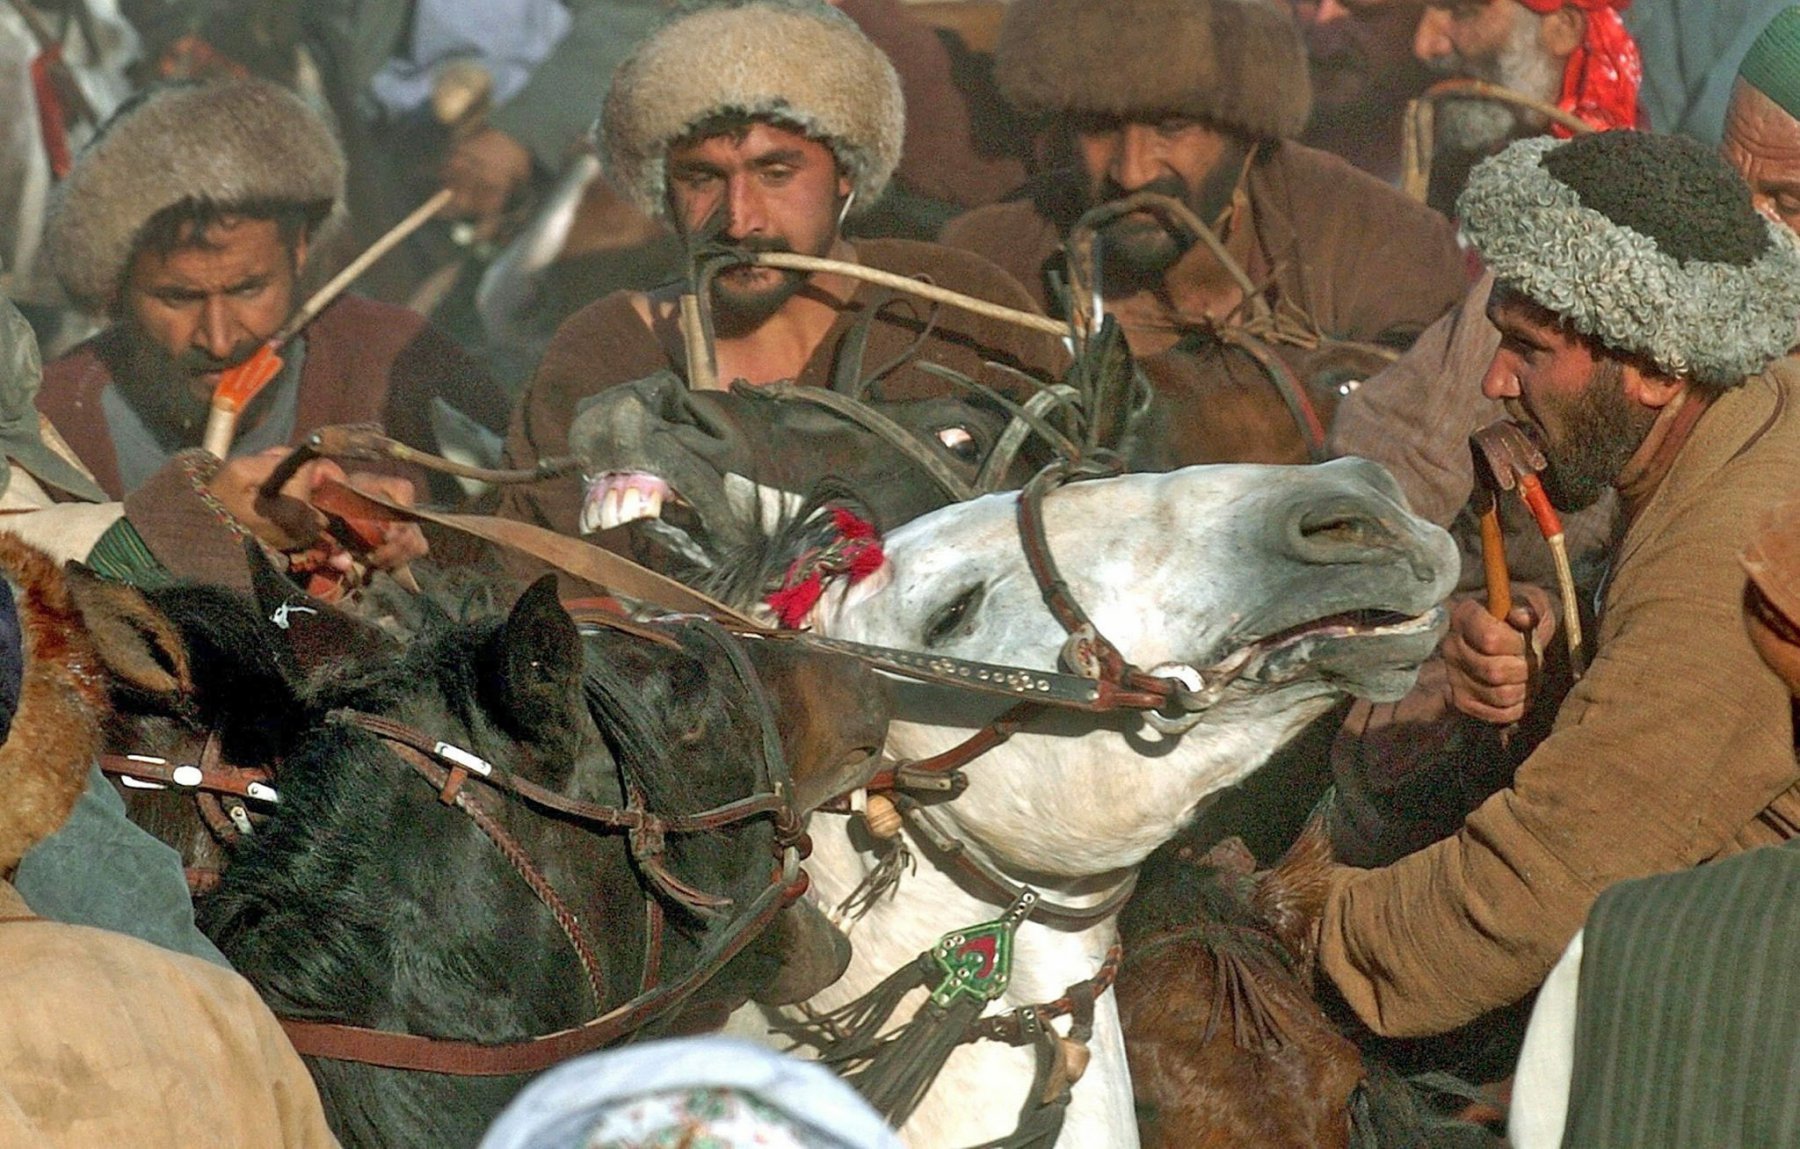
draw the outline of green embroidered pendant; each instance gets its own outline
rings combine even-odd
[[[966,996],[983,1003],[999,998],[1009,984],[1014,934],[1019,923],[1027,917],[1038,899],[1034,891],[1026,888],[999,919],[945,934],[932,949],[931,956],[944,975],[931,994],[931,1003],[946,1009],[959,997]]]

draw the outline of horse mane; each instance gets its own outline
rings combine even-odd
[[[1407,1079],[1345,1038],[1313,999],[1314,928],[1322,911],[1331,857],[1328,838],[1315,820],[1271,871],[1255,872],[1256,861],[1236,838],[1217,844],[1202,857],[1189,846],[1153,855],[1145,870],[1156,899],[1133,899],[1121,921],[1127,959],[1118,984],[1121,1013],[1133,1038],[1133,1072],[1149,1145],[1188,1144],[1201,1128],[1232,1130],[1231,1143],[1299,1144],[1306,1133],[1332,1127],[1351,1149],[1404,1145],[1424,1148],[1498,1145],[1483,1127],[1456,1118],[1451,1111],[1476,1095],[1470,1086],[1440,1074]],[[1287,1094],[1270,1092],[1274,1080],[1286,1082]]]
[[[739,610],[755,610],[769,593],[781,587],[794,561],[808,551],[828,546],[837,536],[829,510],[839,506],[866,521],[873,521],[866,503],[845,481],[829,476],[817,482],[797,509],[782,515],[772,531],[765,531],[757,523],[748,533],[749,543],[723,546],[712,569],[695,573],[693,584],[699,590]]]

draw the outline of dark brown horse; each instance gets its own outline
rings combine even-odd
[[[1331,1021],[1314,998],[1316,926],[1323,907],[1331,851],[1322,827],[1312,826],[1273,870],[1255,875],[1253,858],[1237,839],[1228,839],[1198,859],[1168,851],[1151,860],[1138,896],[1120,919],[1126,957],[1116,985],[1144,1149],[1219,1149],[1252,1145],[1262,1149],[1372,1149],[1389,1146],[1493,1146],[1501,1143],[1479,1126],[1448,1119],[1432,1110],[1424,1093],[1360,1051]]]

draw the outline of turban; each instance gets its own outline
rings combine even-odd
[[[583,1056],[545,1073],[520,1092],[484,1135],[480,1149],[624,1149],[628,1146],[703,1146],[707,1149],[901,1149],[898,1139],[865,1100],[823,1066],[733,1039],[710,1036],[657,1041]]]
[[[1800,6],[1787,8],[1774,17],[1752,45],[1740,66],[1738,74],[1744,81],[1768,97],[1790,115],[1800,119]]]
[[[1557,107],[1582,119],[1598,130],[1647,126],[1639,108],[1638,95],[1642,82],[1642,64],[1638,48],[1623,24],[1619,12],[1630,5],[1630,0],[1517,0],[1538,15],[1548,15],[1566,7],[1578,8],[1586,16],[1583,40],[1567,60]],[[1568,129],[1555,124],[1551,133],[1562,139],[1570,135]]]

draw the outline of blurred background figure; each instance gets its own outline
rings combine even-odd
[[[0,4],[0,108],[7,111],[0,125],[0,292],[23,311],[51,355],[91,332],[93,326],[66,310],[66,301],[40,255],[45,211],[52,185],[68,173],[76,153],[133,89],[128,72],[140,58],[139,37],[112,0],[10,0]]]
[[[1630,0],[1427,0],[1414,39],[1414,56],[1443,78],[1483,81],[1568,113],[1597,130],[1646,126],[1638,98],[1643,75],[1638,49],[1619,14]],[[1436,119],[1437,162],[1433,163],[1428,201],[1449,215],[1473,165],[1513,141],[1546,132],[1567,139],[1572,129],[1539,113],[1490,100],[1452,99],[1439,103]]]
[[[1293,12],[1305,39],[1314,95],[1312,117],[1299,141],[1336,154],[1391,183],[1399,176],[1401,126],[1407,102],[1431,84],[1435,74],[1412,55],[1413,37],[1424,9],[1423,0],[1291,0]]]
[[[1720,126],[1739,64],[1766,25],[1785,6],[1786,0],[1638,0],[1623,12],[1624,24],[1638,44],[1643,64],[1643,85],[1639,95],[1651,130],[1688,135],[1707,143],[1720,142]]]

